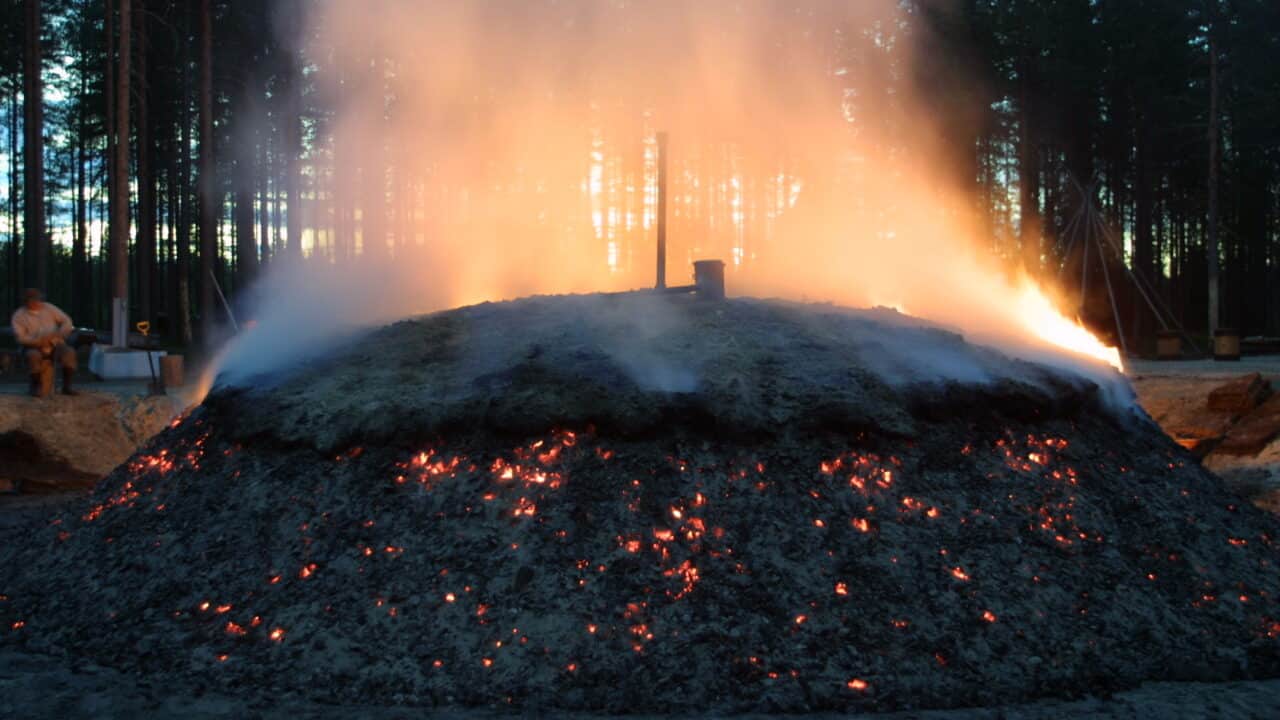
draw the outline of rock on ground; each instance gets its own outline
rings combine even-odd
[[[63,487],[83,487],[100,479],[127,460],[142,443],[161,430],[181,411],[181,407],[169,397],[145,397],[121,398],[115,395],[86,392],[74,397],[57,394],[38,399],[19,395],[0,395],[0,477],[30,486]]]
[[[1145,369],[1132,381],[1140,403],[1169,436],[1202,456],[1203,465],[1220,476],[1230,488],[1269,512],[1280,513],[1280,437],[1276,434],[1280,425],[1280,395],[1272,395],[1260,404],[1248,403],[1243,408],[1216,410],[1210,407],[1209,397],[1217,389],[1233,385],[1246,385],[1256,373],[1234,377],[1177,374],[1177,363],[1166,369],[1147,362]],[[1274,386],[1274,375],[1261,377]],[[1280,369],[1279,363],[1272,370]]]

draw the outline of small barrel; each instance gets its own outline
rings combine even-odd
[[[716,300],[725,298],[724,263],[719,260],[702,260],[694,262],[694,278],[696,291],[699,297]]]
[[[1213,345],[1213,353],[1215,361],[1240,361],[1241,344],[1239,331],[1232,329],[1219,329],[1214,332]]]
[[[182,387],[184,384],[184,363],[182,355],[167,355],[159,358],[161,380],[164,387]]]
[[[1181,334],[1177,331],[1168,330],[1157,332],[1156,339],[1156,351],[1157,359],[1162,360],[1174,360],[1182,358],[1182,339]]]

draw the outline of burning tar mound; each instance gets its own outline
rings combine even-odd
[[[1107,692],[1149,679],[1219,680],[1280,675],[1280,582],[1274,520],[1233,496],[1135,410],[1114,410],[1091,383],[983,349],[895,314],[753,301],[626,295],[535,299],[456,310],[388,326],[282,376],[216,389],[207,402],[104,480],[88,504],[0,550],[0,642],[259,697],[297,695],[321,701],[503,706],[604,711],[860,710],[1003,703],[1041,696]]]

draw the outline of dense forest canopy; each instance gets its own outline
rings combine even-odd
[[[919,209],[900,195],[936,200],[942,214],[960,218],[990,258],[1057,290],[1098,333],[1114,338],[1117,319],[1131,348],[1146,349],[1166,324],[1202,335],[1221,324],[1252,334],[1280,335],[1280,5],[1270,0],[894,0],[860,4],[829,0],[704,4],[684,12],[694,27],[741,27],[767,38],[767,52],[732,47],[732,36],[703,35],[746,57],[703,99],[673,76],[705,48],[659,21],[680,4],[477,1],[473,3],[345,3],[331,0],[20,0],[0,8],[0,297],[15,303],[22,287],[41,286],[82,325],[110,328],[112,298],[126,297],[131,320],[149,319],[174,345],[211,340],[227,316],[217,292],[236,300],[272,264],[298,262],[341,266],[434,244],[495,255],[494,287],[452,301],[546,289],[501,268],[547,273],[559,262],[549,247],[574,255],[572,290],[638,285],[651,278],[658,130],[672,131],[671,218],[675,258],[719,257],[745,279],[762,267],[828,263],[831,243],[800,259],[788,233],[834,213],[886,246],[906,243],[903,227]],[[646,55],[664,32],[676,64],[650,72],[625,58]],[[753,131],[715,138],[698,131],[722,110]],[[422,34],[459,24],[485,32],[452,39]],[[447,237],[502,237],[497,247],[450,244]],[[839,122],[798,126],[795,108]],[[619,112],[618,84],[643,102]],[[928,166],[927,178],[887,182]],[[1102,277],[1113,286],[1120,308],[1113,312]],[[842,145],[821,158],[814,141]],[[539,142],[510,147],[534,129]],[[1081,230],[1096,209],[1096,234]]]

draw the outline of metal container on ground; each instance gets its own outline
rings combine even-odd
[[[1180,332],[1169,330],[1157,332],[1156,339],[1156,351],[1157,359],[1162,360],[1174,360],[1182,358],[1182,338]]]
[[[163,387],[182,387],[184,384],[184,364],[182,355],[167,355],[159,358],[161,382]]]
[[[1234,329],[1220,329],[1214,332],[1213,345],[1213,356],[1216,361],[1236,361],[1240,360],[1241,341],[1239,332]]]

